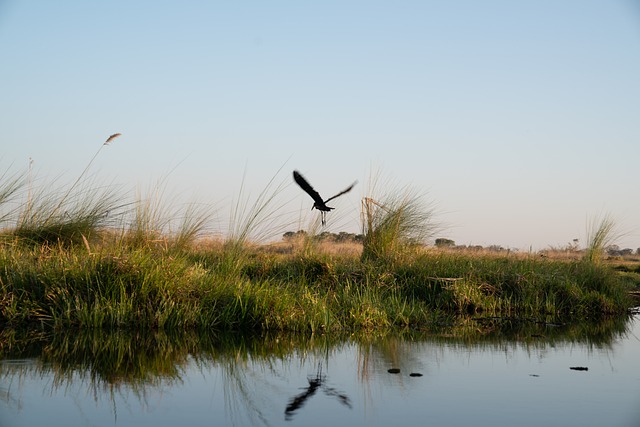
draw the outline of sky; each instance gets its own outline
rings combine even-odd
[[[382,201],[385,193],[398,194],[406,190],[422,196],[440,227],[437,235],[465,245],[497,245],[524,250],[564,246],[577,237],[583,245],[590,221],[610,214],[622,235],[616,242],[620,247],[640,248],[640,0],[428,1],[161,1],[0,0],[0,171],[30,167],[42,183],[74,181],[96,155],[89,172],[98,181],[120,186],[125,194],[141,194],[163,182],[171,204],[188,199],[216,210],[212,231],[224,227],[237,200],[254,200],[271,180],[286,185],[278,195],[277,216],[295,228],[307,229],[318,213],[309,211],[314,202],[293,183],[291,172],[298,169],[325,199],[359,180],[352,192],[332,201],[326,231],[360,231],[361,198],[368,195]],[[101,149],[106,138],[117,131],[123,135]]]

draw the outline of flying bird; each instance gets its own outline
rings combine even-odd
[[[120,134],[122,133],[115,133],[111,135],[110,135],[105,142],[104,145],[108,145],[112,140],[122,135]]]
[[[334,209],[335,208],[325,205],[330,201],[352,190],[352,188],[357,184],[357,180],[347,188],[341,192],[325,200],[320,196],[299,172],[294,170],[293,173],[293,177],[295,181],[303,190],[309,194],[314,201],[314,203],[311,209],[318,209],[321,213],[321,222],[323,226],[326,225],[326,213]]]

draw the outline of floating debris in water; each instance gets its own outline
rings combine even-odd
[[[577,366],[575,367],[570,367],[571,370],[582,371],[588,371],[588,367],[583,367]]]
[[[389,368],[387,372],[392,374],[396,374],[400,373],[400,369],[398,368],[391,368],[390,370]]]
[[[410,373],[409,376],[412,377],[421,377],[424,375],[420,373]]]
[[[536,374],[529,374],[529,376],[534,377],[540,377],[540,375]]]

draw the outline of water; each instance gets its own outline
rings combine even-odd
[[[307,336],[283,335],[251,337],[238,335],[186,334],[179,336],[128,333],[50,335],[4,331],[0,337],[0,427],[41,426],[333,426],[591,426],[640,426],[640,317],[595,324],[558,325],[523,322],[465,320],[428,333],[402,332],[380,332],[350,336]]]

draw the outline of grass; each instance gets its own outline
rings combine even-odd
[[[208,212],[190,204],[183,210],[166,211],[161,184],[131,205],[124,204],[110,188],[92,188],[87,181],[78,180],[68,189],[50,193],[28,191],[28,202],[17,214],[16,226],[4,228],[0,242],[0,325],[16,327],[37,325],[47,329],[84,328],[172,330],[192,329],[306,331],[338,331],[395,327],[423,328],[456,315],[497,316],[549,319],[599,317],[624,313],[631,304],[626,290],[636,285],[629,277],[590,257],[559,260],[536,255],[490,254],[428,249],[421,242],[436,228],[431,221],[433,210],[411,191],[393,191],[394,197],[365,198],[362,243],[321,243],[315,233],[277,245],[255,244],[255,237],[270,231],[281,213],[278,197],[285,183],[277,184],[275,175],[252,203],[249,197],[239,197],[232,214],[229,236],[226,240],[205,241],[200,236],[208,221]],[[6,180],[0,188],[1,202],[15,198],[24,184],[19,175]],[[104,213],[120,210],[118,215]]]
[[[243,261],[232,270],[227,267],[227,246],[222,242],[194,247],[168,249],[149,246],[129,246],[108,242],[96,243],[90,254],[83,245],[46,247],[3,244],[0,250],[0,323],[10,326],[40,325],[47,328],[121,328],[179,330],[183,329],[325,331],[368,329],[384,327],[422,327],[451,315],[468,314],[483,316],[535,317],[540,318],[595,317],[625,313],[630,304],[624,287],[615,271],[602,264],[560,261],[536,257],[482,257],[429,250],[416,251],[390,264],[363,260],[358,256],[317,251],[313,257],[300,252],[281,253],[264,246],[245,247]]]
[[[171,205],[167,203],[166,188],[166,179],[162,179],[149,189],[146,194],[139,193],[135,202],[130,206],[134,207],[127,218],[128,226],[123,227],[120,236],[122,244],[135,247],[154,246],[162,246],[166,250],[170,247],[174,249],[186,248],[198,239],[205,232],[206,227],[212,216],[212,212],[204,205],[193,203],[183,205],[178,209],[171,211],[166,208]]]
[[[410,188],[393,189],[384,195],[378,196],[378,181],[380,176],[379,174],[370,179],[369,191],[371,195],[362,200],[363,244],[362,260],[383,260],[392,261],[417,245],[421,245],[425,240],[433,235],[438,228],[433,221],[434,209]]]
[[[606,214],[601,217],[590,219],[587,232],[587,238],[588,244],[585,256],[588,261],[593,263],[597,263],[601,261],[607,247],[614,243],[616,239],[620,238],[624,234],[619,231],[615,221],[610,215]]]

